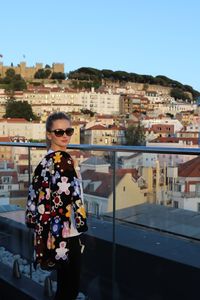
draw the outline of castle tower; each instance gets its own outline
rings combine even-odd
[[[62,63],[53,63],[52,66],[52,71],[57,73],[58,72],[64,73],[64,64]]]

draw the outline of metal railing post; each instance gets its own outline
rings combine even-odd
[[[116,209],[116,153],[114,150],[113,155],[113,178],[112,176],[113,182],[113,215],[112,240],[112,299],[114,300],[115,298],[115,292],[116,268],[116,230],[116,225],[115,221],[116,213],[115,215]]]
[[[29,247],[29,260],[30,266],[29,264],[30,270],[30,277],[32,280],[32,237],[33,239],[32,231],[33,230],[29,229],[29,235],[30,239],[28,239],[29,241],[28,245]],[[28,186],[30,186],[31,180],[31,149],[29,146],[28,151],[28,184],[29,182]]]

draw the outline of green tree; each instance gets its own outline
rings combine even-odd
[[[7,102],[6,107],[6,113],[4,116],[4,117],[8,118],[24,118],[29,121],[37,119],[32,110],[32,108],[30,104],[26,101],[17,101],[13,99],[9,99]]]
[[[130,125],[127,129],[125,133],[126,141],[126,145],[138,146],[145,145],[145,134],[144,127],[139,124],[138,126]]]
[[[85,114],[89,114],[92,118],[95,114],[96,113],[88,109],[83,109],[85,108],[81,109],[81,113]]]
[[[51,73],[51,70],[47,69],[46,70],[42,69],[40,69],[37,71],[36,72],[34,76],[34,78],[39,79],[45,79],[49,77]]]
[[[66,79],[66,74],[61,72],[53,72],[51,76],[51,79],[64,80]]]
[[[15,70],[11,68],[10,68],[6,70],[6,77],[11,78],[9,79],[13,79],[15,75]]]
[[[27,86],[26,81],[22,78],[20,74],[15,74],[15,70],[14,70],[10,68],[6,71],[6,75],[2,80],[1,82],[5,84],[6,84],[5,89],[7,91],[21,91],[27,88]]]
[[[189,99],[188,95],[185,93],[179,88],[173,88],[172,90],[171,88],[170,96],[175,98],[176,99],[180,99],[184,100]]]

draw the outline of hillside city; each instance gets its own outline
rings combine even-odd
[[[0,263],[15,280],[23,282],[14,290],[25,295],[25,299],[33,299],[32,294],[33,289],[39,294],[34,299],[50,299],[55,291],[57,285],[55,273],[33,267],[31,232],[25,225],[24,211],[27,203],[27,195],[33,172],[46,153],[46,149],[41,147],[41,143],[45,144],[46,131],[45,124],[47,118],[52,112],[61,111],[70,115],[74,131],[68,151],[74,160],[76,172],[80,173],[83,190],[83,197],[88,219],[89,229],[86,238],[85,264],[82,279],[83,283],[77,299],[132,299],[139,300],[160,299],[158,293],[168,300],[173,298],[176,293],[181,295],[180,299],[195,299],[198,286],[193,266],[197,269],[199,262],[200,165],[200,157],[193,153],[181,154],[147,153],[143,152],[146,146],[151,147],[182,149],[192,149],[200,147],[200,93],[189,86],[163,76],[140,75],[121,71],[101,70],[90,68],[82,68],[65,74],[63,63],[55,63],[51,66],[38,63],[33,67],[27,67],[25,61],[16,66],[5,66],[0,61],[0,241]],[[101,150],[80,150],[82,145],[116,146],[117,152],[112,152],[110,147],[101,147]],[[132,152],[118,151],[118,146],[143,146],[140,151]],[[5,299],[12,299],[12,290],[8,284]],[[31,298],[24,290],[34,283],[38,285],[31,289]],[[29,279],[28,284],[24,283],[24,278]],[[177,284],[177,277],[182,284]]]
[[[124,82],[117,80],[103,80],[98,87],[78,84],[78,79],[63,79],[64,69],[64,64],[54,64],[45,68],[49,70],[46,77],[54,73],[52,78],[36,78],[35,74],[42,76],[43,64],[39,64],[29,69],[24,62],[15,67],[7,67],[0,63],[0,78],[8,77],[8,73],[13,70],[13,74],[26,82],[26,89],[20,90],[8,90],[2,83],[0,90],[0,142],[45,142],[45,122],[48,115],[54,111],[63,111],[70,115],[75,132],[71,140],[71,144],[111,145],[140,145],[164,147],[199,148],[199,125],[200,119],[198,101],[188,92],[188,99],[181,99],[170,96],[171,87],[144,83]],[[200,212],[200,171],[198,167],[199,157],[187,155],[167,155],[163,154],[127,153],[118,152],[117,156],[116,209],[123,209],[135,205],[151,203]],[[112,166],[111,157],[104,151],[93,153],[73,150],[71,154],[77,161],[81,169],[86,206],[88,212],[99,216],[112,211],[112,198],[113,194],[111,182]],[[26,148],[18,147],[0,146],[0,200],[2,204],[15,204],[24,208],[26,197],[28,181],[28,156]],[[19,104],[29,103],[35,118],[15,117],[6,117],[8,103],[11,101]],[[46,151],[39,149],[32,149],[31,164],[32,172]],[[120,201],[120,197],[124,197],[124,202]],[[133,193],[138,196],[133,198]]]

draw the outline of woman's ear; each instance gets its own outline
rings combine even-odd
[[[49,140],[51,140],[51,133],[49,132],[46,133],[46,138]]]

